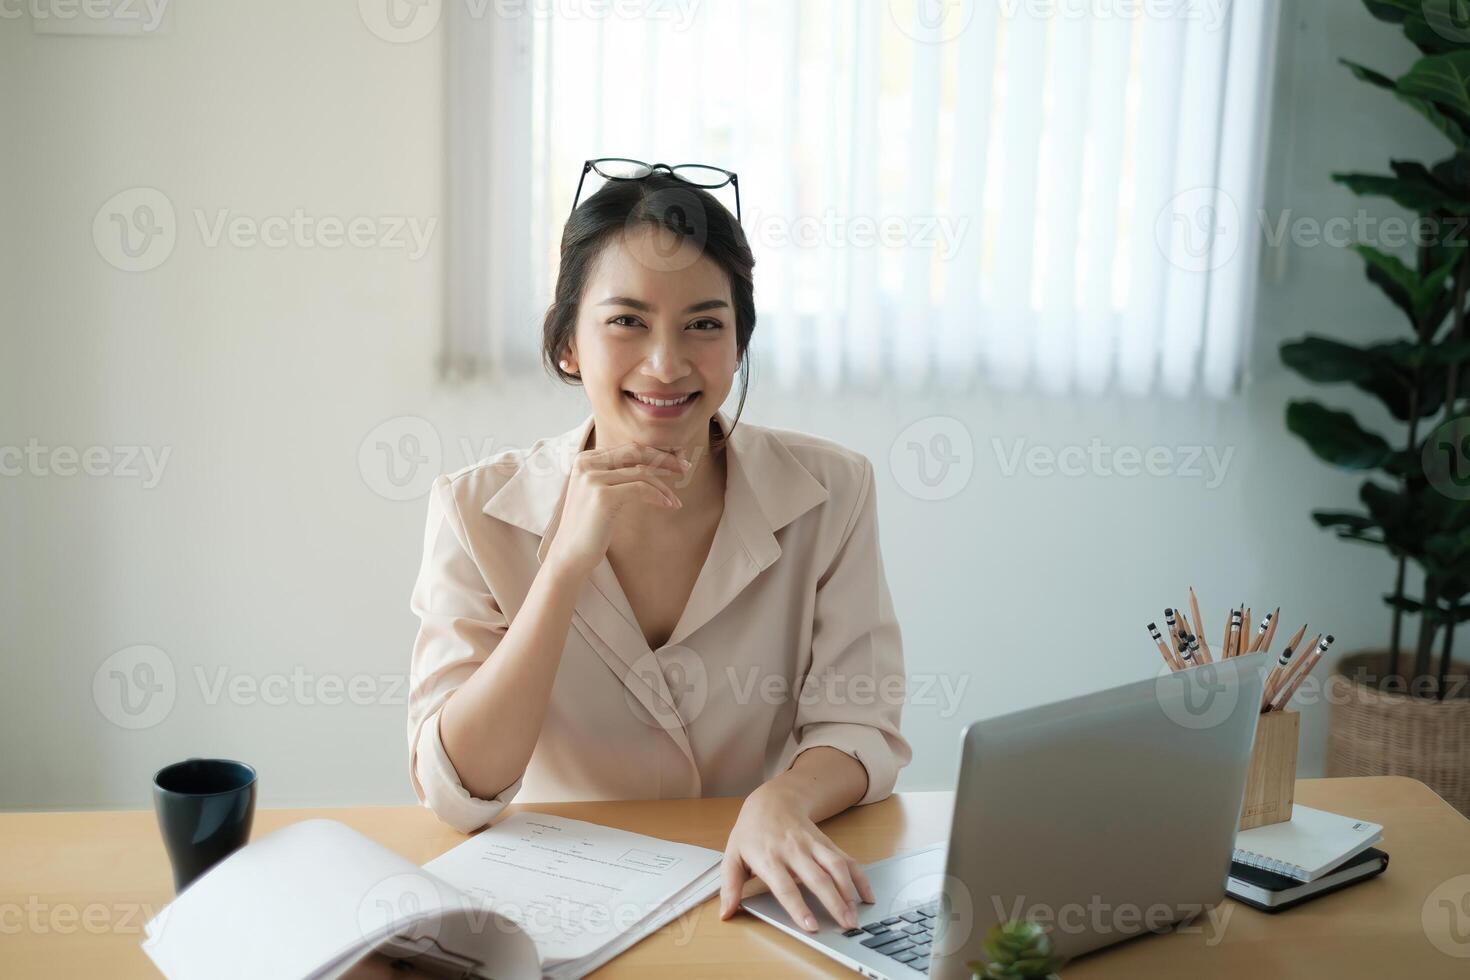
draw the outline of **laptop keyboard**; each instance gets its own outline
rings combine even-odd
[[[862,937],[862,945],[920,972],[928,973],[936,916],[939,910],[939,900],[933,900],[906,911],[844,932],[844,936],[852,938]]]

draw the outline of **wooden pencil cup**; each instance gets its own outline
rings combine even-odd
[[[1284,710],[1267,712],[1260,715],[1249,766],[1239,828],[1243,830],[1290,820],[1292,815],[1300,730],[1300,716],[1298,711]]]

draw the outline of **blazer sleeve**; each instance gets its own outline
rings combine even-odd
[[[795,728],[796,741],[784,769],[802,752],[819,744],[833,747],[854,757],[867,770],[868,787],[859,804],[878,802],[891,794],[899,770],[911,761],[912,749],[899,730],[906,683],[900,633],[881,561],[872,462],[864,458],[859,497],[831,566],[817,584],[810,669],[804,683],[815,687],[798,701]]]
[[[420,621],[410,665],[407,729],[411,779],[417,798],[447,824],[466,834],[490,823],[520,790],[523,777],[490,800],[473,797],[464,787],[444,747],[439,730],[440,711],[448,698],[495,649],[509,624],[466,548],[464,530],[448,477],[439,476],[431,489],[421,565],[409,605]]]

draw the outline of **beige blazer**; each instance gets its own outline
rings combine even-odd
[[[423,559],[410,604],[422,621],[412,653],[407,730],[412,784],[419,799],[446,823],[466,833],[490,823],[512,798],[543,801],[741,796],[790,766],[799,752],[817,745],[833,746],[860,761],[869,776],[863,804],[887,798],[912,749],[899,731],[905,675],[899,631],[881,561],[872,464],[864,456],[821,438],[739,422],[729,441],[725,508],[687,605],[667,645],[651,650],[607,559],[593,571],[578,597],[542,731],[523,776],[493,799],[474,798],[462,785],[439,737],[439,712],[446,699],[490,655],[513,621],[550,546],[574,455],[585,448],[594,421],[590,416],[575,429],[522,450],[510,450],[436,480],[430,496]],[[718,423],[730,433],[730,420],[722,411]]]

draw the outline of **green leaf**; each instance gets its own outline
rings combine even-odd
[[[1315,511],[1311,513],[1313,519],[1321,528],[1344,528],[1356,531],[1364,531],[1379,527],[1378,523],[1370,516],[1354,512],[1338,511]]]
[[[1390,176],[1354,173],[1332,173],[1332,179],[1357,195],[1387,197],[1406,209],[1419,213],[1431,212],[1441,208],[1457,214],[1466,209],[1465,202],[1447,200],[1445,194],[1436,185],[1404,180]]]
[[[1329,464],[1346,469],[1363,470],[1380,466],[1392,454],[1388,445],[1380,436],[1362,429],[1349,413],[1333,411],[1315,401],[1294,401],[1287,404],[1286,421],[1288,429],[1306,442],[1313,453]]]
[[[1403,22],[1408,16],[1418,16],[1422,14],[1421,0],[1364,0],[1364,6],[1373,17],[1386,22],[1398,24]]]
[[[1365,260],[1368,278],[1379,286],[1394,304],[1404,311],[1416,325],[1415,316],[1419,294],[1420,282],[1418,274],[1397,257],[1366,244],[1358,244],[1351,247],[1357,254]]]
[[[1386,604],[1406,612],[1413,613],[1419,613],[1423,611],[1425,607],[1417,601],[1406,597],[1391,595],[1384,595],[1383,598]]]
[[[1396,81],[1388,76],[1347,59],[1339,59],[1358,79],[1392,93],[1398,100],[1414,109],[1461,150],[1470,149],[1470,133],[1431,101],[1406,94],[1399,90]]]
[[[1405,95],[1427,99],[1452,112],[1470,115],[1470,51],[1464,50],[1424,57],[1415,63],[1408,72],[1397,81],[1397,90]]]
[[[1283,363],[1309,380],[1318,383],[1358,383],[1375,377],[1388,367],[1382,358],[1376,357],[1367,350],[1320,336],[1308,335],[1300,340],[1281,344],[1280,352]]]

